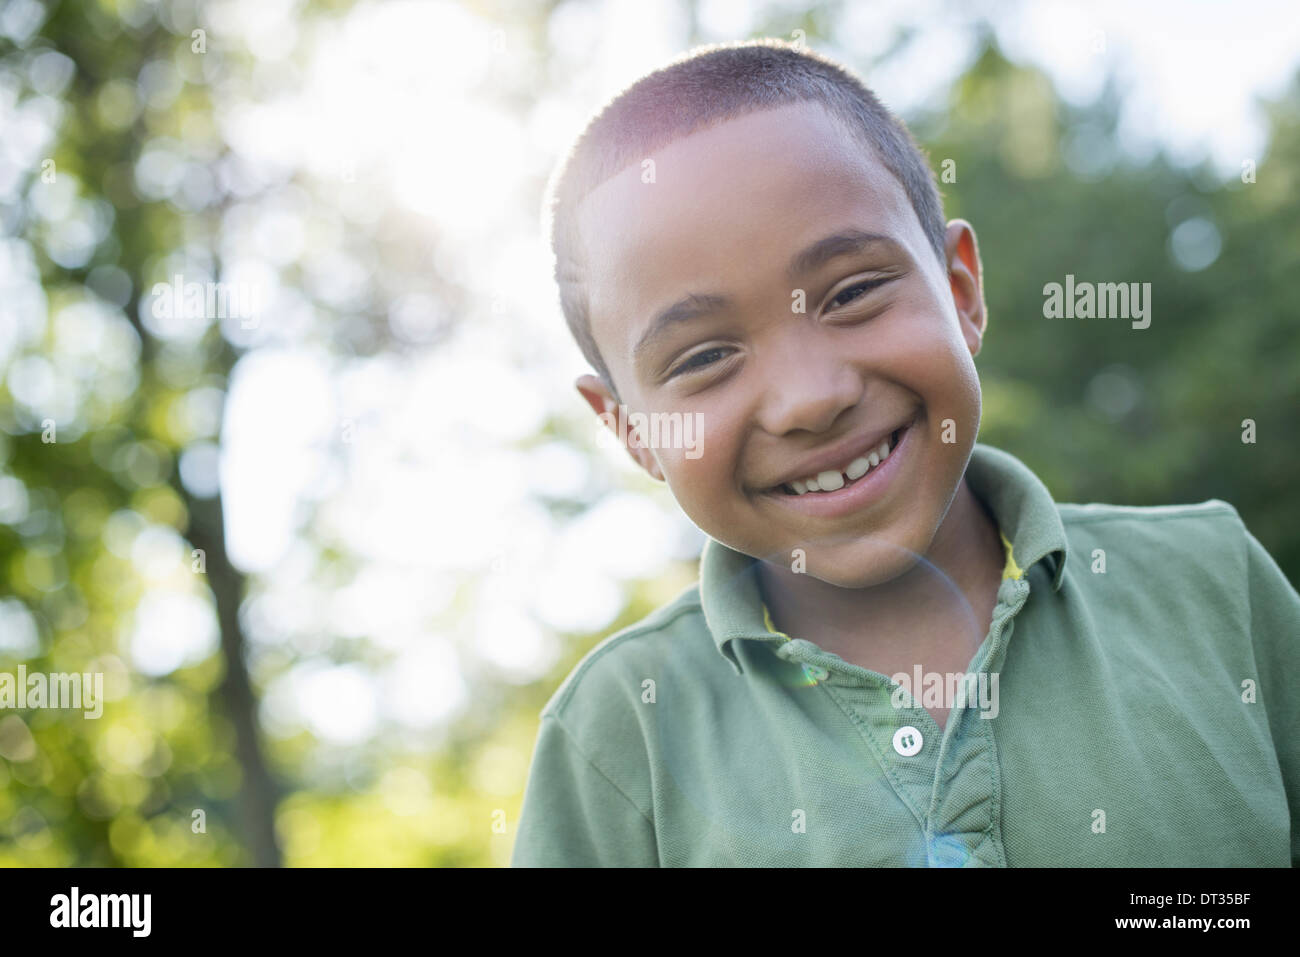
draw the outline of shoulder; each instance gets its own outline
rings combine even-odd
[[[1210,499],[1199,503],[1150,506],[1129,506],[1093,503],[1083,504],[1064,503],[1057,506],[1061,521],[1072,542],[1075,538],[1106,537],[1137,542],[1178,544],[1216,542],[1222,545],[1236,539],[1244,539],[1245,527],[1236,509],[1228,502],[1218,499]]]
[[[1218,499],[1209,499],[1199,503],[1150,506],[1130,506],[1095,503],[1080,504],[1074,503],[1057,503],[1063,524],[1074,525],[1101,522],[1145,523],[1172,521],[1186,523],[1220,522],[1226,520],[1240,524],[1240,517],[1236,509],[1228,502]]]
[[[675,660],[680,666],[707,656],[706,651],[724,662],[714,647],[700,604],[699,587],[697,583],[686,588],[673,599],[639,620],[620,629],[603,639],[579,660],[543,708],[542,715],[557,717],[570,728],[620,707],[640,702],[645,681],[658,679],[667,662]]]
[[[1239,514],[1231,504],[1218,498],[1195,503],[1152,506],[1128,506],[1105,504],[1058,504],[1058,509],[1071,551],[1070,559],[1086,568],[1099,557],[1107,566],[1118,564],[1140,574],[1142,583],[1148,587],[1161,583],[1219,592],[1225,589],[1240,591],[1248,573],[1250,536]]]
[[[731,675],[731,668],[717,649],[702,613],[698,582],[650,614],[604,638],[577,663],[541,711],[543,726],[553,725],[574,750],[626,793],[648,798],[646,777],[660,732],[655,723],[656,705],[667,695],[676,700],[710,701],[719,691],[718,683]]]

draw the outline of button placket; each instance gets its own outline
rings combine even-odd
[[[819,683],[830,679],[831,672],[824,667],[808,660],[809,657],[820,652],[819,648],[814,644],[804,639],[790,639],[777,647],[775,651],[778,656],[793,663],[800,665],[803,673],[810,681]]]
[[[928,839],[940,842],[929,849],[930,866],[1006,866],[996,810],[1001,801],[997,771],[997,749],[990,722],[980,720],[970,701],[952,710],[939,741],[933,789],[926,815]],[[1031,584],[1026,580],[1006,580],[993,616],[986,642],[971,664],[971,670],[977,672],[1000,668],[1018,615],[1027,601]],[[982,800],[971,802],[970,782],[988,793]],[[968,785],[965,791],[958,791],[958,777]]]
[[[901,707],[893,708],[894,713],[900,721],[907,721],[913,730],[925,729],[924,734],[937,743],[943,737],[943,731],[930,713],[921,703],[921,698],[916,697],[905,687],[889,679],[888,691],[890,704],[892,709],[895,694],[901,692],[907,698]]]
[[[1005,648],[1014,628],[1015,619],[1027,601],[1030,590],[1029,582],[1023,579],[1017,580],[1008,579],[1003,581],[999,589],[999,598],[992,614],[989,633],[969,665],[971,672],[976,674],[998,668],[1005,657]],[[925,712],[934,726],[940,745],[939,761],[941,765],[946,762],[947,754],[955,739],[963,734],[961,728],[974,712],[972,703],[967,701],[960,708],[954,707],[950,712],[945,727],[940,729],[929,712]],[[979,727],[986,722],[974,725]]]

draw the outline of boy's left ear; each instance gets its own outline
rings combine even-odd
[[[973,227],[966,220],[954,219],[947,224],[945,240],[945,248],[951,292],[963,333],[973,357],[979,353],[987,324],[987,312],[983,294],[981,261]]]

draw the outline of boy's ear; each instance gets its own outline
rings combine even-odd
[[[948,223],[945,238],[945,248],[950,286],[963,334],[973,356],[978,355],[987,326],[987,313],[982,286],[982,264],[973,227],[966,220],[954,219]]]
[[[650,450],[643,443],[637,432],[627,423],[628,413],[625,408],[622,418],[619,414],[619,404],[603,381],[597,376],[585,374],[577,379],[575,384],[579,392],[597,414],[604,426],[608,428],[640,467],[658,481],[664,480],[658,461]]]

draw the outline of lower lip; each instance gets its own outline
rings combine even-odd
[[[900,461],[910,450],[910,441],[915,421],[903,431],[897,444],[886,460],[855,482],[833,492],[810,492],[803,495],[789,495],[779,490],[763,494],[778,501],[783,506],[812,517],[832,518],[848,514],[872,504],[884,495],[895,475],[901,468]]]

